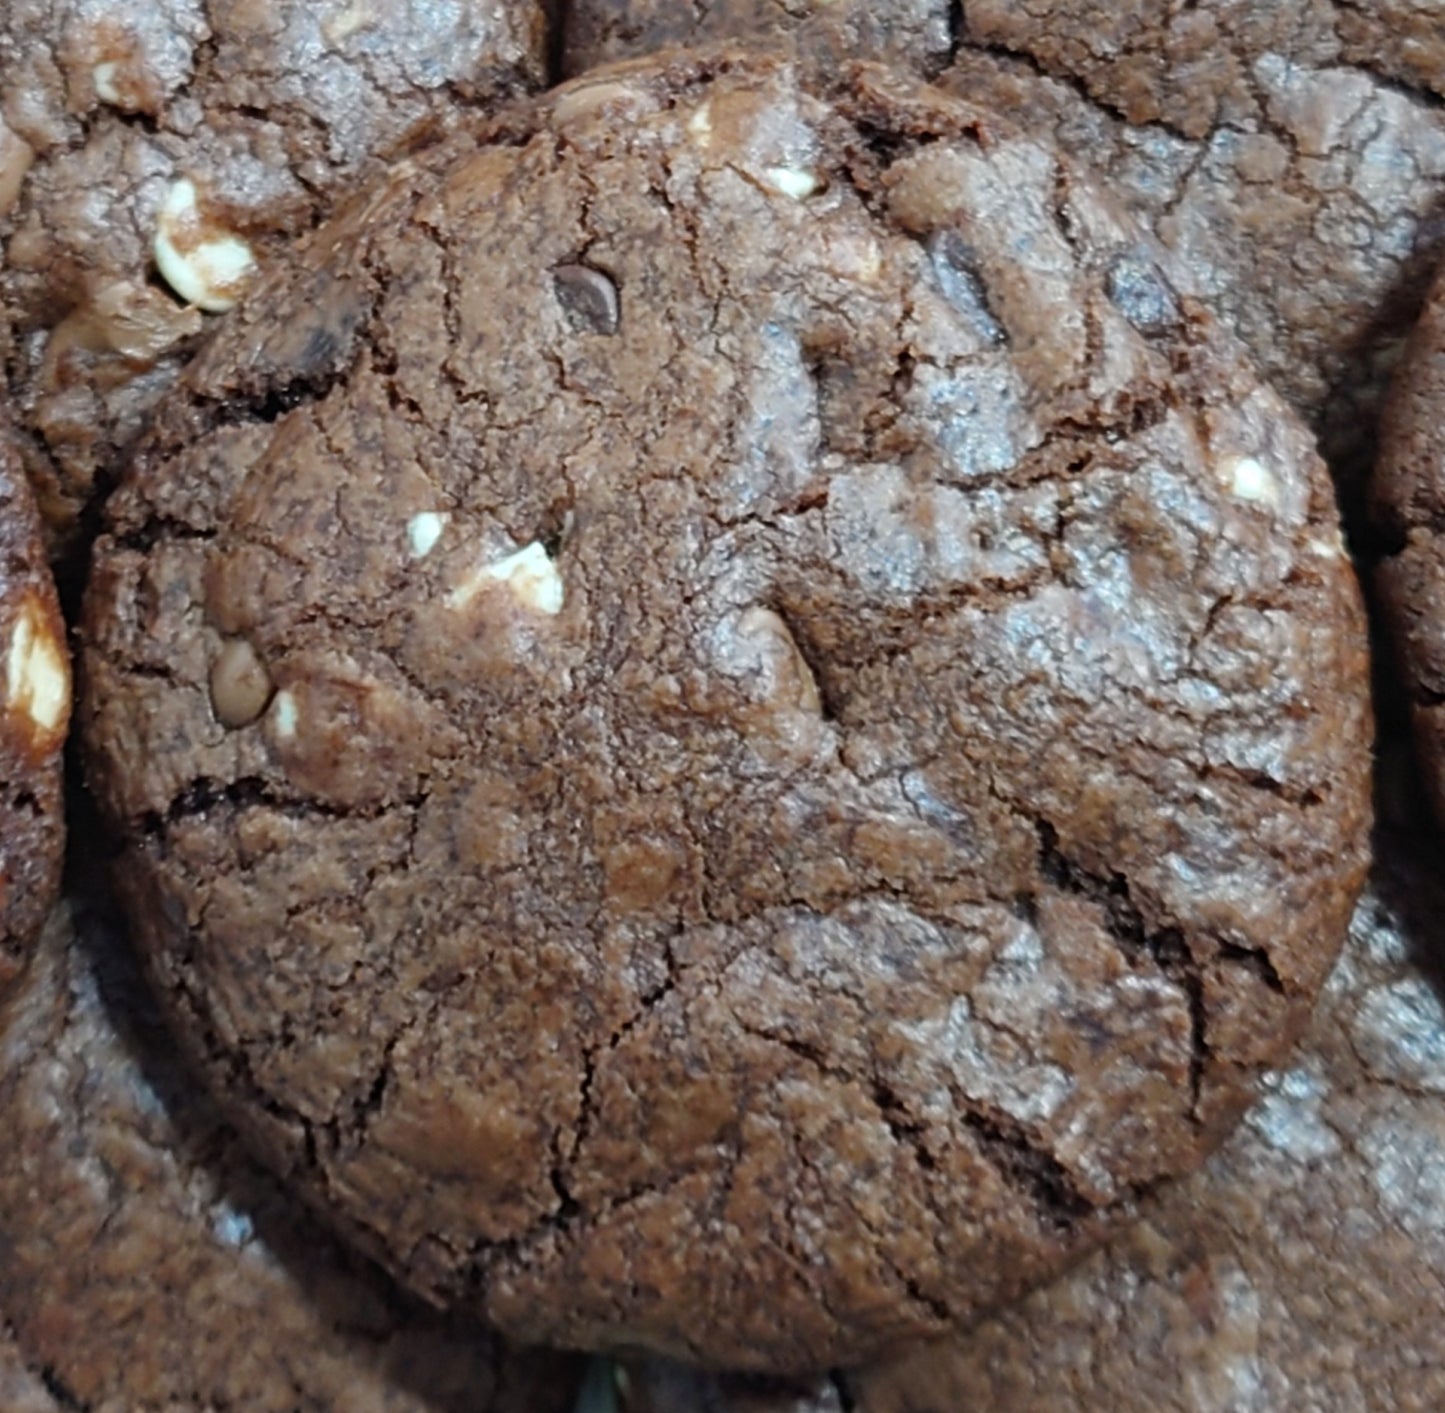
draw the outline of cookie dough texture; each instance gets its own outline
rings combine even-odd
[[[7,0],[0,13],[0,352],[23,432],[26,463],[48,523],[62,537],[97,486],[118,470],[160,392],[170,384],[208,321],[199,309],[224,309],[249,286],[250,262],[262,265],[325,212],[338,188],[459,101],[478,106],[543,81],[544,7],[534,2],[403,4],[382,0],[253,0],[236,4],[186,0]]]
[[[830,99],[786,61],[724,54],[610,71],[507,118],[496,143],[412,164],[327,228],[220,330],[159,417],[99,547],[87,605],[87,741],[94,789],[131,850],[122,874],[139,935],[179,1032],[252,1142],[416,1289],[544,1343],[645,1346],[745,1369],[819,1367],[943,1328],[1058,1272],[1145,1186],[1195,1165],[1238,1115],[1254,1078],[1298,1032],[1342,936],[1363,870],[1370,729],[1361,613],[1325,473],[1305,434],[1201,309],[1171,288],[1150,247],[1074,167],[996,117],[865,67]],[[265,691],[232,692],[236,654],[260,667]]]
[[[1445,1400],[1445,1027],[1438,959],[1445,944],[1445,895],[1438,865],[1440,836],[1380,837],[1379,858],[1309,1032],[1294,1058],[1266,1082],[1263,1101],[1201,1173],[1145,1202],[1141,1222],[1063,1279],[960,1339],[925,1347],[815,1387],[771,1394],[755,1386],[699,1379],[675,1368],[630,1369],[622,1413],[830,1413],[841,1406],[859,1413],[948,1413],[961,1408],[1007,1408],[1029,1413],[1294,1413],[1391,1408],[1423,1413]]]
[[[952,49],[949,0],[897,0],[885,5],[866,0],[721,0],[705,5],[678,4],[675,0],[570,0],[563,17],[562,71],[570,77],[615,60],[649,56],[669,46],[793,34],[815,58],[843,61],[854,59],[888,60],[929,73],[941,67]]]
[[[400,1294],[382,1274],[340,1249],[244,1152],[179,1062],[123,942],[94,911],[78,906],[58,909],[29,968],[0,1013],[0,1299],[10,1345],[0,1347],[0,1407],[11,1413],[59,1407],[117,1413],[233,1408],[268,1413],[423,1413],[570,1413],[577,1373],[564,1358],[515,1352],[478,1326],[449,1321]]]
[[[58,894],[63,851],[62,754],[71,712],[70,653],[34,503],[0,418],[0,995],[14,978]]]
[[[1380,610],[1390,630],[1405,682],[1419,754],[1436,813],[1445,821],[1445,277],[1442,273],[1430,297],[1398,371],[1382,425],[1381,448],[1373,489],[1376,520],[1388,552],[1376,570]]]
[[[1201,295],[1242,339],[1264,374],[1313,425],[1350,504],[1362,488],[1373,456],[1372,432],[1389,375],[1441,251],[1440,194],[1445,174],[1445,114],[1436,95],[1445,85],[1439,42],[1445,15],[1438,5],[1262,5],[1250,0],[1207,0],[1191,6],[1039,0],[1024,6],[988,0],[966,4],[955,65],[939,82],[965,97],[1004,108],[1023,124],[1051,133],[1065,150],[1096,167],[1172,253],[1174,276]],[[1436,47],[1405,39],[1429,30]]]

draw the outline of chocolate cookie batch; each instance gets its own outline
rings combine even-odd
[[[0,475],[7,788],[0,830],[0,1407],[125,1409],[858,1410],[1431,1407],[1445,1394],[1445,1026],[1430,951],[1445,939],[1433,803],[1445,801],[1445,406],[1435,216],[1445,190],[1445,13],[1398,6],[987,4],[670,5],[609,0],[414,9],[384,0],[16,4],[0,20]],[[73,779],[61,787],[76,662]],[[1371,646],[1362,585],[1385,631]]]

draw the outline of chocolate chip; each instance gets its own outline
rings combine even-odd
[[[209,684],[213,710],[217,720],[228,729],[243,727],[256,720],[264,710],[272,695],[272,685],[266,670],[250,643],[244,639],[231,639],[225,643],[211,667]]]
[[[615,283],[604,273],[586,265],[570,264],[557,267],[553,274],[557,297],[573,328],[579,331],[608,335],[616,334],[620,318],[619,296]]]

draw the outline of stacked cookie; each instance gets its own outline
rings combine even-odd
[[[661,9],[576,5],[551,60],[580,78],[539,96],[546,16],[526,8],[404,37],[396,6],[267,7],[218,32],[167,6],[130,25],[76,12],[5,108],[13,187],[3,296],[15,443],[63,551],[96,522],[81,623],[83,756],[131,935],[97,921],[99,884],[81,870],[8,1002],[0,1096],[21,1139],[0,1172],[1,1307],[22,1362],[62,1401],[114,1407],[465,1407],[738,1406],[907,1408],[1002,1402],[1330,1399],[1330,1370],[1296,1360],[1318,1318],[1295,1303],[1319,1266],[1257,1240],[1261,1193],[1287,1190],[1306,1240],[1360,1199],[1388,1236],[1439,1217],[1400,1164],[1428,1165],[1431,1072],[1399,1027],[1442,1025],[1413,957],[1430,879],[1384,842],[1365,903],[1372,729],[1363,614],[1317,432],[1351,506],[1369,447],[1357,409],[1373,407],[1425,261],[1435,110],[1348,67],[1369,35],[1323,10],[1279,33],[1225,2],[1097,49],[1109,19],[1066,6],[1045,37],[1002,8],[915,5],[888,20],[852,4],[773,24],[766,6],[718,7],[696,31]],[[1431,728],[1429,375],[1397,391],[1383,524],[1419,716]],[[22,646],[31,725],[48,712],[49,821],[67,683],[53,612]],[[1095,1360],[1097,1388],[1066,1393],[1081,1354],[1112,1340],[1131,1369],[1187,1351],[1191,1379],[1150,1395]],[[1369,1286],[1378,1305],[1435,1267],[1420,1234]],[[506,1347],[487,1328],[524,1343],[685,1361],[590,1366]],[[1148,1279],[1167,1294],[1168,1329],[1141,1323],[1128,1294]],[[129,174],[73,215],[108,142]],[[1290,1060],[1354,912],[1353,938],[1299,1059]],[[1428,47],[1402,33],[1390,59],[1409,78],[1433,72]],[[1360,1172],[1326,1185],[1298,1173],[1344,1151]],[[256,159],[285,152],[287,192],[261,181]],[[1379,1358],[1366,1320],[1351,1328],[1361,1368]],[[818,1389],[818,1369],[891,1360]],[[19,8],[8,41],[57,20]],[[1315,100],[1350,91],[1349,118]]]

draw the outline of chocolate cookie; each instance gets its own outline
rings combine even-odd
[[[170,384],[214,311],[227,309],[278,249],[315,223],[338,187],[459,100],[480,105],[543,80],[543,0],[502,0],[490,5],[404,5],[375,0],[263,0],[217,5],[195,0],[9,0],[0,10],[0,229],[0,353],[23,433],[26,461],[46,522],[65,534],[98,483],[117,471],[161,391]]]
[[[62,756],[71,710],[71,675],[69,651],[33,501],[4,425],[0,419],[0,649],[3,653],[3,710],[0,714],[0,994],[19,970],[58,893],[64,841],[64,821],[61,794]]]
[[[1435,96],[1445,77],[1424,11],[1409,19],[1394,6],[1275,6],[1208,0],[1186,7],[1060,2],[968,5],[959,13],[952,66],[941,85],[1051,134],[1064,150],[1100,170],[1177,259],[1171,276],[1207,300],[1242,339],[1265,375],[1315,427],[1338,480],[1353,501],[1374,456],[1372,432],[1391,365],[1413,320],[1445,234],[1445,114]],[[658,43],[652,6],[614,3],[574,9],[565,66],[576,73],[590,57]],[[833,63],[840,49],[865,54],[884,40],[847,35],[830,16],[854,13],[831,5],[807,14],[798,49]],[[711,6],[703,15],[669,6],[673,20],[741,36],[779,27],[768,5]],[[938,61],[930,46],[902,45],[888,51],[931,74]],[[598,51],[585,28],[601,12],[616,42]]]
[[[724,53],[614,70],[507,117],[491,142],[412,163],[327,227],[219,331],[160,415],[99,546],[86,609],[87,741],[94,789],[131,850],[121,880],[175,1026],[256,1146],[416,1289],[547,1343],[647,1347],[745,1368],[813,1368],[944,1328],[1057,1273],[1148,1185],[1198,1164],[1302,1025],[1342,935],[1363,870],[1370,735],[1361,613],[1327,478],[1307,436],[1200,307],[1169,285],[1152,249],[1073,166],[991,114],[864,66],[831,95],[785,60]]]
[[[337,1247],[272,1179],[254,1166],[178,1061],[122,941],[91,908],[58,909],[0,1022],[0,1316],[15,1345],[8,1366],[0,1350],[0,1408],[17,1413],[39,1395],[26,1371],[60,1399],[60,1407],[147,1413],[209,1409],[382,1413],[570,1413],[578,1373],[565,1359],[510,1350],[486,1330],[442,1317],[402,1295],[379,1272]]]
[[[1312,424],[1350,505],[1364,486],[1374,453],[1373,429],[1391,368],[1417,309],[1445,233],[1445,112],[1433,95],[1409,92],[1352,62],[1357,53],[1335,31],[1366,23],[1367,8],[1204,3],[1183,7],[1046,2],[1027,6],[969,3],[955,65],[939,83],[964,97],[1003,108],[1019,121],[1052,134],[1065,150],[1096,167],[1171,251],[1174,277],[1202,296],[1243,341],[1264,374]],[[1008,46],[1016,58],[982,46]]]
[[[1439,869],[1440,837],[1379,838],[1380,856],[1308,1035],[1288,1068],[1269,1077],[1263,1102],[1200,1174],[1146,1201],[1140,1223],[1066,1277],[966,1336],[905,1353],[874,1368],[803,1388],[770,1392],[754,1383],[710,1379],[655,1365],[624,1368],[617,1405],[625,1413],[834,1413],[947,1413],[974,1408],[1044,1413],[1199,1413],[1203,1410],[1433,1409],[1445,1402],[1445,1029],[1440,959],[1445,953],[1445,893]]]
[[[959,31],[963,42],[1026,55],[1047,72],[1067,75],[1134,124],[1158,123],[1197,139],[1224,125],[1248,130],[1265,110],[1287,108],[1273,90],[1274,60],[1320,67],[1356,67],[1445,95],[1445,37],[1434,0],[1312,0],[1286,7],[1260,5],[1254,0],[1203,0],[1185,7],[1160,5],[1148,0],[1034,0],[1024,7],[1009,0],[969,0]],[[1313,121],[1328,124],[1332,115],[1319,113]],[[1348,120],[1354,115],[1340,110],[1332,118]]]
[[[1394,641],[1410,703],[1417,746],[1433,802],[1440,818],[1445,821],[1445,274],[1441,273],[1397,373],[1382,426],[1381,449],[1373,487],[1377,524],[1390,551],[1377,568],[1380,610]]]
[[[822,59],[889,59],[932,73],[944,64],[951,50],[950,0],[896,0],[882,7],[870,0],[725,0],[702,6],[677,4],[675,0],[571,0],[564,13],[561,70],[572,77],[615,60],[648,56],[670,46],[798,31],[805,49]]]

